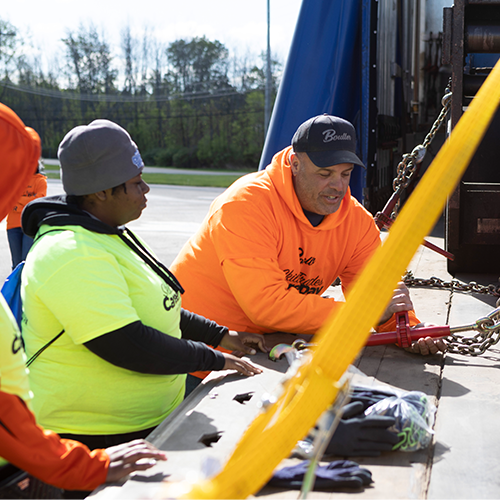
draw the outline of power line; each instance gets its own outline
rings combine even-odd
[[[263,107],[255,108],[243,110],[235,110],[231,112],[195,113],[180,113],[167,116],[162,116],[160,120],[165,121],[191,119],[205,118],[210,117],[219,118],[259,114],[263,112]],[[81,123],[81,118],[69,118],[54,116],[48,114],[44,114],[43,119],[29,114],[22,115],[26,121],[34,122],[38,121],[59,122],[66,122]],[[156,116],[143,115],[139,117],[129,114],[120,114],[120,120],[124,122],[127,121],[156,121],[160,118]]]
[[[168,95],[157,95],[151,94],[140,96],[130,96],[107,94],[84,94],[68,91],[64,91],[52,89],[46,89],[42,87],[33,87],[25,85],[17,85],[3,81],[0,85],[6,88],[16,91],[29,94],[60,99],[94,102],[113,102],[130,103],[153,102],[162,102],[178,100],[213,99],[239,95],[244,95],[254,91],[258,91],[261,89],[252,89],[241,91],[232,90],[228,91],[204,92],[181,93]]]

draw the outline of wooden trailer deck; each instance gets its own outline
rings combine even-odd
[[[422,498],[437,499],[454,498],[500,498],[500,430],[495,420],[500,413],[500,348],[494,346],[481,356],[475,357],[451,354],[424,357],[411,354],[391,345],[364,348],[355,365],[375,384],[389,384],[397,388],[424,391],[437,406],[434,441],[428,449],[410,453],[388,452],[377,458],[353,458],[372,472],[374,483],[362,491],[312,492],[308,498],[330,498],[391,499]],[[265,355],[259,354],[251,359],[265,369],[263,374],[248,379],[230,374],[213,374],[170,416],[150,436],[150,440],[161,449],[168,452],[169,460],[145,472],[136,474],[121,484],[102,487],[92,494],[96,500],[123,498],[162,498],[162,481],[194,480],[216,463],[224,463],[242,434],[258,413],[258,403],[264,393],[270,392],[279,384],[288,366],[286,359],[276,363],[267,360]],[[496,298],[491,295],[468,293],[432,288],[412,288],[412,296],[419,319],[442,325],[471,324],[494,309]],[[447,272],[445,258],[421,246],[409,267],[417,278],[436,276],[446,281],[452,278]],[[298,498],[298,491],[289,491],[266,487],[255,496],[269,498]],[[460,276],[456,277],[467,283],[472,280],[482,284],[497,283],[498,276]],[[438,225],[436,235],[429,240],[442,248],[443,242]],[[252,397],[243,404],[234,400],[235,396],[248,393]],[[299,459],[285,459],[282,465],[292,463]]]

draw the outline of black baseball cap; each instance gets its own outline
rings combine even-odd
[[[303,152],[307,154],[312,162],[319,168],[324,168],[343,163],[353,163],[364,167],[363,163],[356,154],[356,133],[352,124],[346,120],[332,115],[324,114],[312,118],[301,124],[295,133],[292,139],[292,145],[295,152]]]

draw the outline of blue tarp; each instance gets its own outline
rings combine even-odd
[[[301,123],[313,116],[326,113],[342,117],[353,123],[357,131],[359,150],[360,123],[361,41],[361,2],[350,0],[303,0],[282,80],[278,92],[258,170],[264,169],[270,162],[274,154],[290,145],[293,134]],[[361,201],[364,176],[360,167],[356,167],[351,180],[351,192]]]

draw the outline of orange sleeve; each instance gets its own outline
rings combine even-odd
[[[340,275],[345,295],[370,258],[380,245],[380,236],[372,218],[367,216],[364,211],[352,209],[351,219],[342,225],[342,230],[333,229],[320,234],[303,237],[302,229],[294,219],[290,223],[286,211],[276,216],[277,208],[260,203],[260,217],[256,217],[255,209],[244,203],[228,203],[211,220],[212,228],[211,237],[221,264],[224,277],[237,303],[252,322],[265,331],[281,331],[300,334],[315,334],[324,323],[329,315],[337,310],[344,303],[313,293],[300,293],[297,288],[291,287],[284,269],[300,269],[299,261],[294,261],[296,249],[294,242],[307,241],[309,251],[313,251],[318,260],[317,276],[329,284]],[[337,249],[332,238],[321,235],[332,233],[345,240]],[[344,253],[350,255],[348,262],[344,262],[341,257]]]
[[[239,305],[252,322],[265,330],[283,331],[290,333],[297,333],[312,334],[316,333],[331,312],[341,306],[342,302],[312,294],[300,294],[297,290],[289,288],[283,272],[276,261],[272,259],[254,258],[231,260],[223,261],[223,272],[230,289]]]
[[[42,481],[63,489],[93,490],[106,480],[109,463],[109,458],[106,452],[101,449],[91,451],[83,444],[75,441],[62,439],[55,433],[44,429],[37,425],[33,414],[22,400],[17,396],[0,391],[0,456],[17,467],[33,475]]]
[[[388,321],[375,328],[378,333],[388,332],[392,332],[396,331],[396,314],[394,314]],[[417,318],[414,310],[408,311],[410,326],[410,328],[422,322]]]
[[[238,303],[253,322],[263,328],[292,333],[298,333],[313,334],[317,332],[332,311],[336,311],[344,303],[336,301],[332,298],[326,298],[316,295],[303,295],[288,289],[288,285],[278,265],[271,260],[259,259],[241,259],[225,261],[223,267],[225,277]],[[387,332],[396,330],[396,315],[393,315],[389,320],[376,328],[377,332]],[[420,321],[413,310],[408,311],[410,326],[416,326]],[[273,303],[273,308],[267,305]]]

